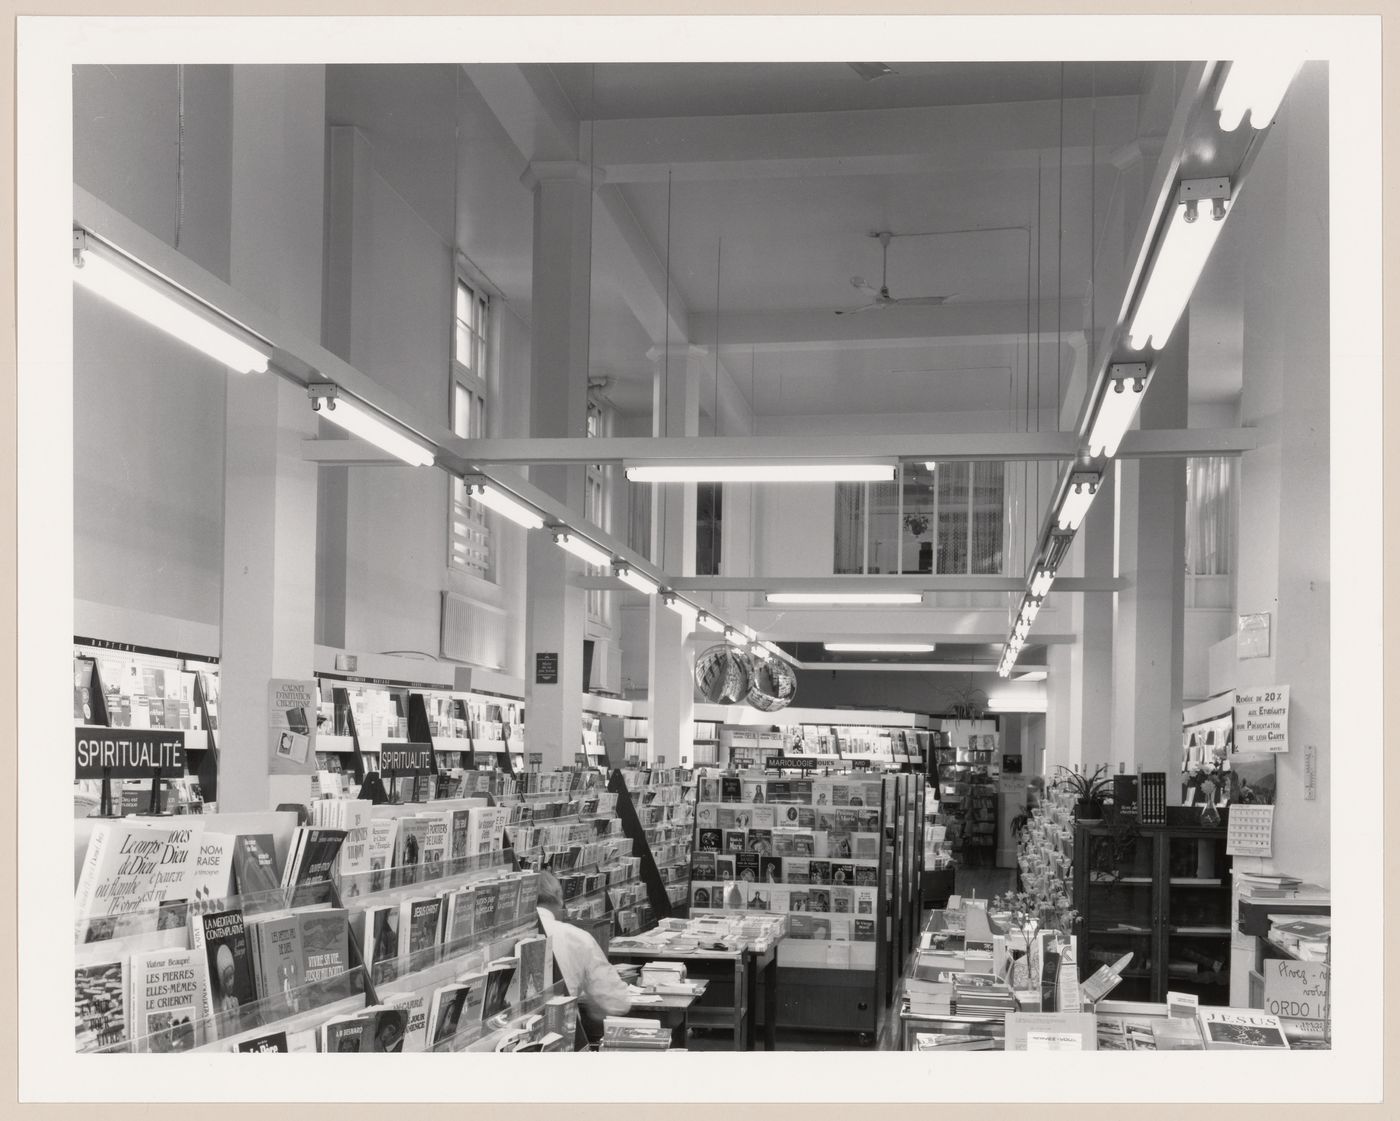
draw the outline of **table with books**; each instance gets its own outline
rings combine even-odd
[[[689,977],[711,982],[709,989],[718,995],[727,986],[715,982],[730,981],[730,1004],[701,1001],[688,1012],[691,1025],[731,1028],[736,1050],[753,1050],[756,1042],[755,1017],[759,976],[765,977],[765,1048],[776,1050],[777,988],[774,968],[777,946],[787,934],[787,915],[771,915],[709,916],[691,919],[666,919],[641,936],[613,939],[608,948],[609,958],[616,962],[677,962],[685,964]]]

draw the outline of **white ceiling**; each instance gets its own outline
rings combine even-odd
[[[1136,136],[1136,98],[1156,63],[1074,63],[1060,64],[895,64],[897,75],[865,82],[843,63],[625,64],[501,67],[389,66],[328,68],[328,118],[363,130],[381,172],[444,241],[456,243],[526,323],[531,315],[532,198],[520,175],[542,144],[575,143],[617,200],[613,217],[596,207],[590,372],[613,379],[607,396],[625,413],[645,416],[651,408],[652,346],[676,338],[674,323],[689,322],[692,345],[716,345],[744,407],[764,417],[878,414],[1008,413],[1008,366],[1023,395],[1026,334],[1082,329],[1092,236],[1101,238],[1114,153]],[[1192,309],[1192,401],[1224,403],[1239,393],[1239,278],[1228,227]],[[850,282],[855,275],[880,283],[880,246],[870,233],[892,230],[888,280],[893,296],[950,295],[948,304],[834,316],[869,299]],[[1047,336],[1038,353],[1042,401],[1053,395],[1067,351]],[[604,234],[619,212],[634,227],[623,236]],[[1086,163],[1091,152],[1101,174],[1091,186]],[[1091,204],[1101,220],[1091,232]]]

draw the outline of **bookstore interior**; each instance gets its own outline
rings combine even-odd
[[[1329,323],[1327,64],[1263,55],[1207,62],[76,66],[73,73],[74,1016],[78,1052],[233,1052],[1325,1049],[1331,1047],[1329,771]]]

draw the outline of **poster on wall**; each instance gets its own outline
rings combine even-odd
[[[1289,685],[1277,685],[1235,691],[1233,718],[1234,729],[1233,750],[1243,753],[1267,752],[1275,754],[1288,753]]]
[[[314,769],[316,721],[319,704],[319,691],[315,679],[272,679],[269,684],[269,753],[272,773],[308,773]]]

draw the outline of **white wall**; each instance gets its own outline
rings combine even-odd
[[[74,513],[75,597],[143,616],[160,616],[217,627],[220,617],[223,539],[224,406],[227,369],[83,290],[74,290]],[[144,67],[77,67],[74,71],[75,182],[162,239],[174,245],[177,207],[178,68]],[[184,156],[184,209],[179,248],[207,270],[227,279],[229,263],[230,180],[230,95],[228,67],[185,68],[186,144]],[[125,633],[92,636],[131,641]]]

